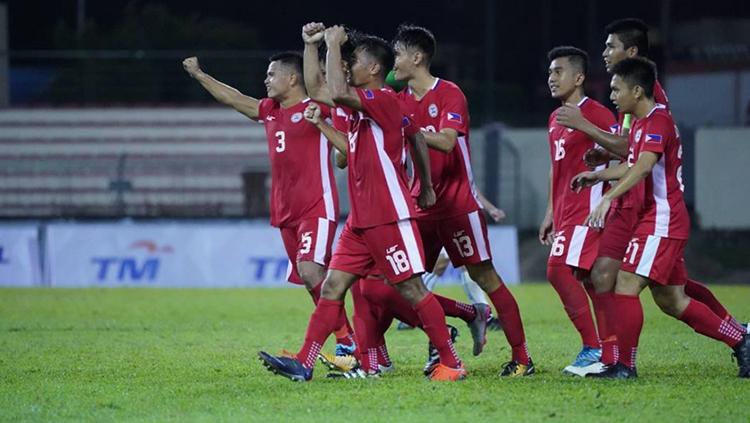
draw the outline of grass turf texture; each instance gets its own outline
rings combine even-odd
[[[429,383],[420,372],[426,352],[426,336],[418,331],[395,331],[395,324],[387,335],[397,371],[379,380],[326,380],[324,367],[318,365],[312,383],[295,383],[267,372],[255,357],[260,348],[274,353],[283,348],[297,350],[312,306],[307,295],[302,289],[171,290],[153,289],[0,289],[0,421],[105,421],[116,420],[159,421],[474,421],[497,417],[503,421],[734,421],[750,421],[747,399],[750,394],[750,380],[738,380],[728,347],[692,332],[687,326],[658,312],[647,292],[641,296],[647,313],[639,357],[640,378],[636,381],[594,381],[564,376],[560,370],[572,361],[581,344],[552,289],[547,284],[531,284],[512,288],[523,313],[530,350],[539,371],[533,378],[499,380],[497,373],[510,354],[502,332],[489,332],[489,342],[481,357],[472,358],[469,330],[460,322],[452,321],[462,332],[456,347],[469,368],[469,380],[457,383]],[[713,287],[713,291],[742,319],[750,318],[750,287]],[[464,299],[460,288],[450,287],[439,291]]]

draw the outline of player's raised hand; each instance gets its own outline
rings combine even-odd
[[[553,241],[554,234],[553,221],[551,215],[545,215],[545,217],[540,225],[539,229],[538,238],[542,245],[551,245]]]
[[[197,57],[192,57],[184,59],[182,63],[184,68],[192,78],[201,71],[201,69]]]
[[[422,186],[419,195],[417,199],[417,204],[420,209],[424,210],[429,208],[433,206],[436,202],[436,194],[432,186],[426,187]]]
[[[572,178],[570,185],[571,189],[576,192],[580,192],[584,188],[592,186],[600,182],[599,178],[597,173],[588,171],[580,173]]]
[[[611,160],[611,156],[609,152],[603,149],[599,148],[590,148],[584,155],[583,159],[586,165],[591,168],[594,168],[600,165],[605,164]]]
[[[611,205],[611,201],[608,197],[604,196],[600,202],[587,218],[584,224],[596,229],[600,229],[604,228],[605,219]]]
[[[307,44],[316,44],[321,42],[324,38],[325,24],[318,22],[313,22],[305,24],[302,28],[302,37],[303,41]]]
[[[325,29],[324,37],[327,44],[332,45],[343,45],[348,39],[345,28],[342,26],[336,25]]]
[[[579,107],[573,104],[566,103],[559,108],[558,109],[556,115],[556,123],[573,129],[581,129],[585,125],[586,121],[581,112]]]
[[[303,115],[305,119],[309,122],[314,125],[318,125],[321,121],[321,110],[319,106],[315,103],[310,103],[304,111]]]

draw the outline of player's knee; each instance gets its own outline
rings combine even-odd
[[[346,284],[334,278],[329,277],[324,280],[321,291],[321,296],[327,299],[336,300],[343,299],[346,291]]]
[[[486,261],[478,264],[465,265],[471,279],[475,281],[485,292],[490,292],[497,288],[501,282],[501,281],[490,261]]]
[[[414,278],[409,280],[401,282],[395,285],[396,289],[398,290],[402,297],[406,299],[409,303],[413,305],[421,301],[428,292],[424,285],[419,278]]]
[[[298,274],[305,284],[305,285],[309,287],[313,287],[319,283],[325,277],[325,273],[324,268],[316,263],[308,262],[303,263],[298,263]]]
[[[610,269],[605,266],[594,266],[590,274],[590,282],[598,293],[608,292],[613,290],[617,279],[617,272]]]

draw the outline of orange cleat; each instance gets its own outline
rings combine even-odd
[[[430,374],[428,378],[432,381],[456,381],[465,379],[467,376],[467,372],[461,364],[459,368],[451,368],[442,364],[438,364]]]

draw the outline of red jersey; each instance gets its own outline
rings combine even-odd
[[[643,193],[643,187],[639,184],[627,193],[617,199],[613,204],[614,207],[623,208],[638,208],[641,206]],[[653,93],[655,102],[667,110],[669,110],[668,97],[657,79],[654,86],[654,93]],[[634,145],[630,142],[631,138],[628,136],[629,144],[629,160],[634,154]],[[619,128],[622,129],[625,116],[625,114],[619,113],[618,116]]]
[[[645,180],[645,195],[638,226],[635,232],[638,235],[650,235],[667,238],[680,239],[688,239],[690,230],[690,222],[683,196],[684,188],[682,181],[682,147],[677,128],[668,110],[658,105],[643,119],[637,120],[631,129],[630,136],[635,146],[635,158],[643,152],[657,153],[659,158],[651,173]],[[628,165],[632,166],[637,159],[633,159]]]
[[[330,158],[331,146],[327,139],[318,129],[303,118],[303,113],[310,100],[306,99],[286,109],[273,99],[265,98],[260,101],[258,118],[265,125],[271,168],[271,194],[270,198],[271,224],[276,227],[292,226],[305,219],[314,218],[324,218],[331,221],[336,221],[338,217],[338,197]],[[319,105],[325,116],[330,115],[330,109],[324,105]]]
[[[570,181],[578,174],[589,170],[582,159],[586,151],[596,146],[595,142],[583,132],[569,128],[556,123],[557,108],[550,116],[548,123],[549,143],[552,168],[552,183],[553,225],[557,231],[569,226],[582,225],[589,214],[598,204],[602,197],[604,184],[598,184],[592,187],[583,189],[578,193],[570,189]],[[586,119],[602,130],[616,132],[618,127],[614,116],[611,111],[601,104],[585,96],[577,105]],[[603,165],[596,169],[604,169]]]
[[[417,209],[417,217],[429,220],[440,220],[473,212],[482,208],[481,204],[477,198],[470,158],[469,135],[469,117],[467,101],[463,93],[457,85],[449,81],[436,78],[435,83],[421,99],[417,100],[410,89],[402,90],[398,95],[403,105],[405,114],[423,131],[438,132],[445,128],[454,129],[458,134],[457,144],[451,152],[445,153],[429,147],[429,153],[432,183],[436,194],[436,202],[434,206],[426,210]],[[420,184],[418,180],[412,185],[411,194],[415,199],[420,193]]]
[[[340,107],[336,109],[334,125],[337,129],[346,129],[349,143],[348,157],[348,182],[351,212],[349,218],[350,225],[355,228],[368,228],[415,217],[414,206],[408,190],[406,170],[402,163],[405,145],[405,132],[413,133],[414,129],[409,127],[409,122],[402,113],[399,102],[392,90],[384,88],[379,90],[361,89],[356,90],[362,105],[362,111],[355,111]]]

